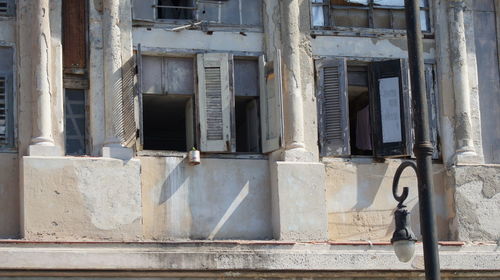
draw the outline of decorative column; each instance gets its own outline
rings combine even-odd
[[[300,14],[298,1],[294,0],[289,0],[285,1],[281,1],[282,13],[282,24],[281,28],[282,44],[284,100],[285,124],[289,133],[285,133],[285,160],[292,160],[299,161],[304,160],[304,156],[309,158],[309,154],[305,151],[303,107],[301,79],[300,54],[300,35],[299,24]]]
[[[51,102],[52,90],[49,72],[51,68],[50,66],[51,40],[49,0],[34,0],[32,4],[33,13],[32,18],[32,36],[33,40],[32,51],[32,68],[33,110],[32,133],[32,137],[28,152],[30,156],[36,156],[55,155],[55,149],[52,131]]]
[[[121,126],[122,104],[122,75],[121,69],[122,65],[121,52],[121,39],[119,23],[119,11],[120,0],[103,0],[103,44],[104,48],[103,52],[104,58],[103,64],[104,72],[104,89],[105,111],[105,140],[103,150],[103,157],[109,157],[123,159],[130,159],[133,155],[131,149],[122,146],[123,130]]]
[[[455,97],[455,124],[456,152],[455,157],[457,162],[465,160],[476,155],[474,147],[471,119],[470,94],[469,76],[468,72],[467,53],[465,33],[464,18],[465,0],[449,0],[449,16],[448,16],[450,32],[450,36],[451,62],[453,74],[453,82]]]

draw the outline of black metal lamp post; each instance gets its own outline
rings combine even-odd
[[[420,0],[405,0],[408,49],[411,81],[413,114],[415,133],[415,141],[414,152],[416,156],[416,165],[412,162],[404,162],[397,170],[393,185],[393,193],[399,204],[395,214],[397,228],[392,240],[396,250],[404,249],[402,253],[410,251],[406,249],[415,242],[408,224],[409,213],[402,204],[408,195],[408,188],[404,188],[402,196],[396,194],[399,177],[405,168],[412,167],[417,172],[421,230],[423,241],[423,246],[426,280],[436,280],[440,279],[439,259],[435,215],[433,200],[432,165],[432,155],[433,147],[430,140],[429,123],[429,116],[425,86],[422,36],[420,24]]]

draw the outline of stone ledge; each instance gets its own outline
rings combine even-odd
[[[56,271],[60,270],[113,271],[266,271],[299,271],[316,272],[353,271],[357,273],[373,271],[391,272],[396,271],[414,273],[423,272],[422,244],[418,244],[415,258],[409,263],[402,263],[397,260],[390,245],[333,245],[326,243],[302,243],[265,241],[247,242],[228,241],[214,242],[117,243],[41,243],[12,241],[0,243],[0,271],[11,270],[41,270]],[[443,271],[458,273],[496,273],[500,275],[500,253],[496,244],[473,245],[466,244],[462,246],[441,246],[440,251],[441,267]]]

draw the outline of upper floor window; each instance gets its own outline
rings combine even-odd
[[[15,16],[15,0],[0,0],[0,16]]]
[[[194,56],[160,56],[144,55],[138,50],[137,58],[138,70],[139,137],[141,149],[152,150],[187,151],[195,147],[203,152],[232,153],[267,153],[279,148],[281,140],[281,88],[279,59],[267,63],[263,57],[235,57],[229,53],[201,53]]]
[[[406,27],[405,17],[404,0],[311,0],[311,9],[312,27],[316,29],[332,27],[348,27],[404,30]],[[430,25],[429,4],[428,0],[421,0],[420,4],[421,8],[420,17],[421,27],[422,31],[430,31]]]
[[[13,49],[11,48],[2,47],[0,50],[0,54],[2,58],[0,65],[0,149],[11,148],[14,146],[14,97],[13,90],[14,92],[13,81]]]
[[[255,26],[262,26],[262,0],[220,0],[216,1],[210,0],[133,0],[133,18],[137,21],[184,23],[191,21],[198,21],[205,22],[209,24],[226,25]]]
[[[412,152],[414,135],[412,117],[411,94],[409,86],[409,74],[406,60],[349,60],[339,57],[316,60],[316,65],[320,151],[323,156],[360,156],[393,157],[411,156]],[[431,131],[431,139],[434,149],[433,159],[439,159],[438,111],[434,69],[433,64],[425,64],[426,90],[430,115],[429,124]]]

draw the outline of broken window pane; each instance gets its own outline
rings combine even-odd
[[[352,27],[369,27],[368,18],[368,10],[350,9],[332,9],[334,24],[335,26]]]
[[[158,19],[194,19],[194,12],[196,8],[195,5],[194,0],[158,0]]]
[[[373,20],[374,28],[384,28],[388,29],[391,28],[391,11],[387,9],[374,9],[373,14]]]

